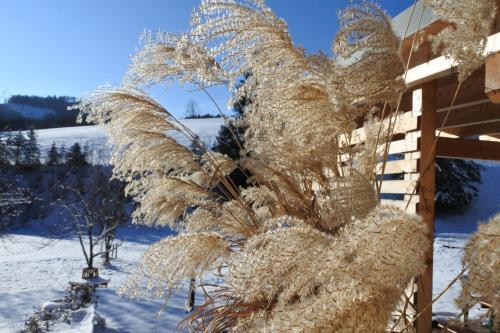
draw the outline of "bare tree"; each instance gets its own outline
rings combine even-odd
[[[118,245],[115,241],[115,231],[119,224],[126,221],[127,217],[124,211],[126,198],[124,194],[124,183],[115,179],[111,179],[111,172],[110,168],[100,166],[94,168],[90,175],[90,190],[88,204],[91,213],[96,223],[100,233],[104,233],[101,248],[104,249],[103,253],[104,263],[109,264],[111,260],[111,253]]]
[[[187,103],[186,107],[185,118],[189,119],[196,118],[199,114],[199,108],[198,104],[193,100],[191,100]]]
[[[65,188],[76,195],[77,200],[71,203],[64,202],[59,200],[61,206],[65,208],[70,214],[73,220],[72,231],[77,235],[87,267],[83,269],[83,273],[82,277],[87,278],[94,278],[98,277],[98,271],[94,264],[94,259],[111,251],[111,249],[98,250],[100,245],[108,238],[112,235],[119,224],[100,226],[96,219],[98,215],[93,212],[89,203],[80,192],[70,188]]]

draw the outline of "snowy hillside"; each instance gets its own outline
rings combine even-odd
[[[38,142],[41,148],[42,152],[47,152],[54,141],[58,147],[64,144],[67,148],[76,142],[84,146],[86,144],[93,149],[106,148],[106,136],[105,129],[101,126],[79,126],[77,127],[70,127],[36,130]],[[223,122],[223,118],[207,118],[205,119],[182,119],[181,122],[182,123],[200,137],[207,146],[211,146],[214,142],[219,129]],[[173,137],[185,145],[189,144],[188,139],[176,132]]]

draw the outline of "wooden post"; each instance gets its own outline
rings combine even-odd
[[[424,272],[417,280],[416,311],[419,313],[426,309],[417,320],[416,327],[418,333],[432,333],[432,327],[432,293],[433,259],[434,224],[435,210],[435,149],[434,145],[435,135],[436,101],[436,81],[431,81],[423,85],[421,89],[422,97],[421,133],[420,144],[421,157],[419,165],[419,170],[421,174],[418,191],[419,195],[419,213],[428,229],[428,236],[431,246],[426,252],[425,261],[426,267]]]
[[[485,91],[487,95],[492,102],[496,104],[500,104],[500,53],[496,53],[496,54],[490,57],[486,60],[485,71]]]

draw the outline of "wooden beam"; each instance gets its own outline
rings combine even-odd
[[[442,56],[412,68],[407,73],[405,81],[407,88],[414,87],[419,85],[451,74],[456,66],[455,60]],[[491,53],[495,53],[500,51],[500,33],[497,33],[488,37],[486,48],[484,54],[487,55]]]
[[[448,138],[439,138],[436,148],[436,156],[444,158],[472,159],[485,160],[491,160],[500,161],[500,142],[490,141],[485,141]]]
[[[485,66],[481,66],[468,77],[461,85],[458,95],[453,106],[468,105],[484,100],[489,100],[484,90],[485,78]],[[437,106],[438,112],[441,110],[448,110],[454,97],[456,91],[459,84],[458,79],[458,75],[452,75],[438,79],[437,88]]]
[[[385,165],[385,168],[384,173],[387,174],[410,173],[418,172],[417,171],[417,161],[415,160],[406,159],[402,160],[399,160],[387,161]],[[383,163],[381,162],[382,163],[378,163],[376,168],[377,172],[381,172],[382,167]]]
[[[392,119],[391,126],[394,126],[393,134],[403,134],[410,131],[418,129],[418,119],[412,115],[412,111],[404,113],[397,116],[397,121],[395,125],[393,124],[394,118]],[[352,131],[350,137],[343,135],[339,137],[339,143],[341,147],[345,147],[362,143],[366,140],[366,127],[361,127]],[[385,118],[381,123],[379,122],[373,125],[377,127],[382,126],[384,136],[386,135],[387,129],[389,125],[389,118]]]
[[[489,141],[500,142],[500,135],[481,135],[476,139],[483,141]]]
[[[448,112],[446,108],[436,114],[436,128],[441,128],[445,129],[449,128],[483,124],[493,122],[500,121],[500,105],[493,104],[487,99],[474,103],[470,103],[452,108],[447,119],[443,126],[442,126]]]
[[[437,92],[436,81],[426,82],[422,87],[422,105],[421,128],[421,136],[420,140],[421,148],[420,172],[421,176],[418,186],[419,200],[418,210],[422,218],[423,222],[427,227],[427,235],[430,246],[427,250],[425,256],[425,271],[417,278],[417,286],[416,305],[417,313],[422,313],[416,323],[417,333],[432,333],[432,293],[433,259],[434,223],[435,211],[435,154],[434,143],[436,130],[435,125],[437,98]]]
[[[496,53],[495,55],[490,57],[486,60],[485,71],[485,91],[487,95],[492,102],[496,104],[500,104],[500,53]]]
[[[412,180],[385,180],[382,182],[381,193],[388,194],[410,194],[415,186],[416,182]]]
[[[500,32],[500,0],[496,0],[497,9],[497,13],[494,27],[493,28],[493,33]]]
[[[448,134],[452,134],[456,136],[461,138],[465,138],[475,136],[485,135],[492,134],[500,134],[500,121],[495,121],[497,122],[493,122],[481,124],[477,124],[468,126],[456,127],[452,128],[444,129]]]

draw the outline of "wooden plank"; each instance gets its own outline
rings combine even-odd
[[[455,103],[454,105],[450,107],[449,105],[445,107],[441,108],[439,108],[436,110],[439,116],[440,111],[441,112],[446,112],[451,109],[452,110],[463,109],[472,106],[490,103],[490,100],[488,99],[483,99],[475,101],[459,104]]]
[[[480,135],[478,138],[478,140],[485,141],[489,141],[500,142],[500,137],[493,135]]]
[[[457,127],[445,129],[446,132],[461,138],[465,138],[475,136],[493,134],[500,134],[500,121],[495,121],[497,122],[492,122],[467,126]]]
[[[399,134],[404,133],[418,129],[418,118],[414,117],[413,116],[411,111],[398,115],[396,124],[394,128],[394,134]],[[366,131],[364,126],[353,131],[350,138],[346,136],[342,135],[339,139],[339,143],[341,147],[358,144],[364,142],[366,139]],[[387,133],[387,128],[389,124],[389,119],[387,118],[382,121],[383,131],[380,140],[382,141]]]
[[[493,28],[493,33],[500,32],[500,0],[496,0],[497,9],[497,13],[494,27]]]
[[[444,158],[474,159],[485,160],[493,160],[500,161],[500,142],[461,139],[447,138],[439,138],[436,147],[436,156]]]
[[[388,161],[386,163],[385,170],[385,174],[386,174],[409,173],[418,171],[417,170],[417,161],[415,160],[406,159],[402,160]],[[376,169],[377,171],[381,171],[383,163],[378,163]]]
[[[416,151],[418,148],[418,142],[416,138],[415,139],[411,138],[406,138],[403,140],[397,140],[390,143],[389,150],[389,154],[398,154],[407,152]],[[382,145],[380,147],[379,145],[379,150],[383,152],[384,147],[386,146]]]
[[[405,81],[407,87],[410,88],[451,74],[456,64],[454,60],[442,56],[412,68],[408,70]],[[497,33],[488,37],[486,48],[484,54],[487,55],[491,53],[495,53],[500,51],[500,33]]]
[[[420,151],[416,151],[414,152],[410,152],[403,154],[405,155],[405,159],[414,160],[419,160],[421,157],[421,153]]]
[[[408,201],[403,200],[399,200],[381,199],[380,201],[381,205],[389,206],[393,206],[398,208],[411,214],[416,214],[417,210],[418,198],[413,198],[415,199],[412,199],[406,210],[406,206],[408,202]]]
[[[440,137],[457,138],[459,137],[453,134],[449,133],[446,132],[446,129],[440,132]],[[439,131],[437,129],[436,134],[436,136]]]
[[[483,100],[488,100],[488,97],[484,91],[485,77],[485,66],[483,65],[471,74],[461,85],[459,92],[454,102],[454,106],[465,105],[472,103],[476,103]],[[437,80],[437,111],[447,111],[451,104],[459,84],[458,75],[451,75],[444,77]]]
[[[434,221],[435,213],[435,156],[434,151],[435,129],[435,121],[437,105],[437,87],[435,81],[425,83],[422,87],[422,106],[420,150],[422,157],[419,167],[421,176],[418,186],[419,200],[418,211],[422,218],[423,222],[427,227],[427,236],[431,246],[427,250],[425,256],[425,262],[426,266],[423,273],[417,278],[417,292],[416,301],[417,313],[422,313],[416,323],[417,333],[432,333],[432,292],[433,260]]]
[[[487,102],[485,103],[478,104],[452,110],[443,126],[442,126],[446,116],[447,112],[438,112],[436,116],[436,128],[449,128],[465,126],[488,123],[498,121],[500,121],[500,105],[496,105],[489,102],[489,100],[483,100]]]
[[[407,194],[411,193],[416,183],[416,181],[410,180],[385,180],[382,182],[381,193],[388,194]]]
[[[419,132],[411,132],[406,135],[405,139],[393,141],[390,144],[388,153],[389,155],[406,153],[409,152],[413,152],[418,150],[418,140]],[[343,153],[337,158],[340,163],[349,161],[351,156],[347,153]],[[383,155],[386,145],[382,144],[377,147],[377,152],[379,155]]]

